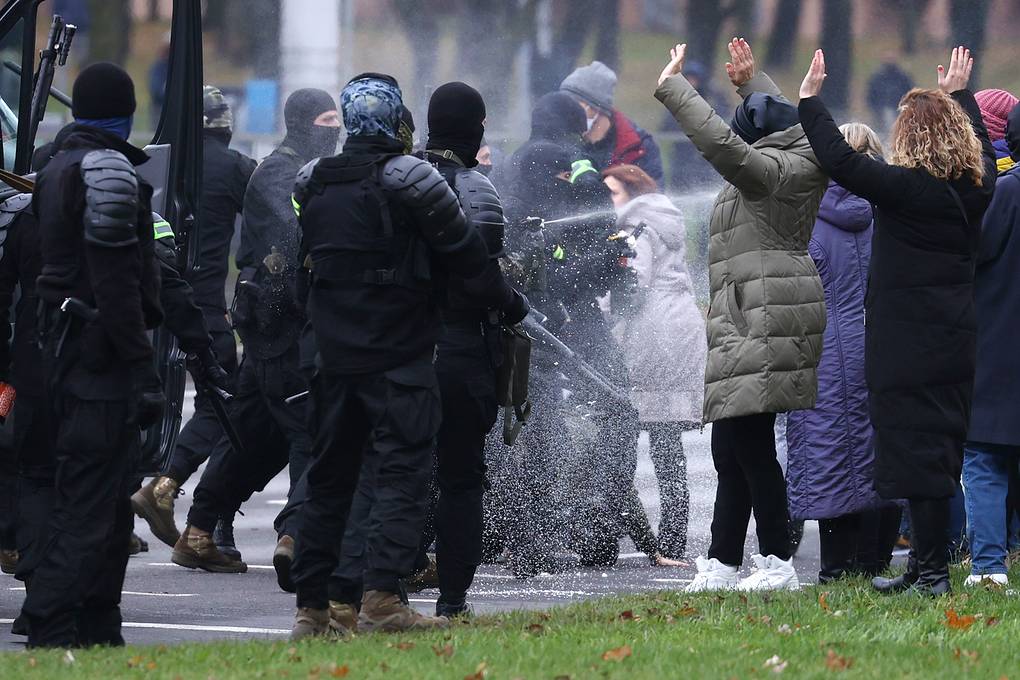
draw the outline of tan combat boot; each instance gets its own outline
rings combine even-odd
[[[247,572],[247,566],[243,561],[229,557],[221,552],[216,546],[210,533],[188,525],[174,546],[171,557],[171,561],[176,564],[191,569],[199,568],[210,572],[223,573],[243,573]]]
[[[297,592],[291,576],[291,567],[293,562],[295,543],[293,538],[287,535],[282,535],[279,539],[273,554],[273,564],[277,577],[278,584],[281,589],[286,592],[292,593]]]
[[[19,554],[17,550],[11,549],[2,549],[0,552],[0,572],[7,574],[14,574],[19,560]]]
[[[407,578],[404,583],[406,591],[410,593],[417,593],[426,589],[439,588],[438,566],[434,555],[427,555],[428,563],[426,567]]]
[[[328,609],[322,610],[302,607],[297,609],[295,617],[295,623],[290,636],[290,641],[295,642],[309,638],[326,636],[330,634],[331,630],[330,614]]]
[[[329,613],[332,624],[351,633],[356,633],[358,629],[358,612],[354,605],[337,601],[329,600]]]
[[[449,620],[444,617],[434,617],[423,615],[402,602],[398,594],[384,591],[366,591],[363,597],[358,626],[360,632],[400,632],[412,630],[426,630],[448,628]]]
[[[136,515],[146,521],[152,532],[157,538],[173,548],[181,536],[174,521],[174,505],[176,497],[182,493],[177,482],[168,476],[160,476],[153,479],[132,495],[131,500],[132,506]]]

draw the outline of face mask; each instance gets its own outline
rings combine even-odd
[[[598,118],[598,113],[593,117],[586,119],[587,132],[590,132]]]
[[[320,156],[329,156],[335,154],[340,135],[340,127],[336,126],[332,127],[326,126],[312,125],[309,135],[309,139],[312,149]]]

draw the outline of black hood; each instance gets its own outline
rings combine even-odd
[[[735,112],[731,125],[732,130],[749,144],[753,144],[759,140],[772,134],[783,131],[799,123],[798,109],[782,96],[776,96],[759,92],[754,92],[747,96]]]
[[[543,140],[574,145],[580,144],[581,137],[587,130],[586,116],[581,106],[567,93],[558,91],[549,93],[538,99],[532,112],[531,140]]]
[[[520,199],[526,199],[537,216],[548,218],[558,216],[569,202],[573,194],[573,188],[570,183],[556,176],[571,169],[571,157],[566,147],[550,142],[534,142],[527,145],[517,157],[519,181],[516,191]]]
[[[1005,138],[1011,157],[1015,162],[1020,162],[1020,104],[1017,104],[1008,114],[1006,127]]]
[[[461,82],[452,82],[440,86],[431,97],[428,112],[428,149],[452,151],[467,168],[477,166],[476,158],[484,135],[484,122],[486,118],[486,107],[481,94],[473,88]]]

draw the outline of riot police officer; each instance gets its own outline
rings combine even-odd
[[[438,87],[429,102],[427,160],[434,163],[456,194],[469,223],[486,241],[490,262],[482,276],[468,279],[451,274],[440,302],[444,329],[438,344],[436,371],[442,399],[443,421],[436,441],[438,496],[435,512],[436,548],[440,596],[436,606],[436,615],[451,616],[467,612],[465,598],[482,555],[482,501],[485,485],[485,439],[497,420],[496,373],[499,356],[499,323],[517,324],[528,312],[527,300],[504,280],[497,260],[504,256],[504,216],[499,196],[489,180],[474,168],[483,135],[487,109],[479,92],[464,83],[454,82]]]
[[[310,279],[307,308],[315,335],[319,372],[312,382],[314,457],[307,474],[308,497],[301,510],[300,534],[293,569],[298,608],[292,638],[297,639],[330,631],[327,581],[337,562],[337,536],[342,536],[364,458],[374,473],[375,500],[370,516],[359,630],[402,630],[446,625],[447,619],[422,616],[402,602],[400,580],[413,570],[427,502],[432,453],[442,414],[433,357],[441,326],[436,309],[436,280],[447,270],[469,279],[484,273],[490,259],[478,231],[469,228],[453,192],[436,170],[425,161],[404,155],[398,135],[402,105],[401,91],[392,77],[366,73],[351,80],[341,93],[343,117],[349,136],[340,155],[304,167],[294,188]]]
[[[115,65],[103,63],[86,67],[74,82],[72,112],[76,121],[62,136],[54,158],[38,175],[33,202],[39,219],[41,267],[36,290],[42,302],[39,319],[51,404],[55,416],[56,500],[50,519],[49,536],[23,606],[31,646],[122,645],[119,607],[132,525],[130,500],[132,473],[140,442],[139,429],[159,422],[165,402],[146,331],[161,322],[150,203],[152,188],[139,178],[134,168],[149,159],[143,151],[127,143],[135,107],[134,86],[128,74]]]
[[[213,356],[232,377],[238,369],[234,333],[229,324],[224,291],[228,268],[229,249],[234,234],[235,218],[242,210],[246,187],[256,166],[255,161],[229,148],[232,133],[233,117],[231,107],[217,87],[205,86],[203,96],[203,181],[199,217],[199,233],[195,265],[186,277],[194,293],[194,301],[201,310],[213,342]],[[180,537],[174,519],[174,502],[180,488],[209,456],[225,434],[204,390],[196,390],[194,414],[182,429],[165,475],[154,478],[131,498],[137,515],[147,521],[154,535],[172,547]],[[224,535],[219,545],[232,544],[231,515],[222,526]],[[204,355],[206,363],[212,357]]]
[[[336,105],[329,93],[311,88],[292,93],[285,105],[286,136],[278,147],[254,172],[245,195],[241,239],[237,260],[240,271],[231,318],[245,346],[231,417],[242,440],[244,452],[228,450],[210,460],[195,491],[187,526],[174,546],[171,561],[182,566],[220,572],[245,572],[247,567],[238,555],[226,554],[215,545],[212,534],[219,517],[231,517],[243,501],[266,484],[289,463],[292,489],[307,463],[310,442],[307,430],[307,402],[286,400],[309,389],[300,367],[300,342],[306,316],[296,294],[300,235],[291,198],[294,180],[300,168],[314,158],[335,152],[340,130]],[[296,508],[291,504],[277,517],[276,526],[282,548],[290,547]]]

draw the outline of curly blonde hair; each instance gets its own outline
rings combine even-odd
[[[890,161],[893,165],[910,168],[922,168],[934,177],[945,180],[955,180],[967,174],[977,186],[981,184],[985,173],[982,155],[982,148],[968,116],[961,106],[948,95],[940,90],[914,88],[900,101],[899,112],[892,131],[892,150]]]

